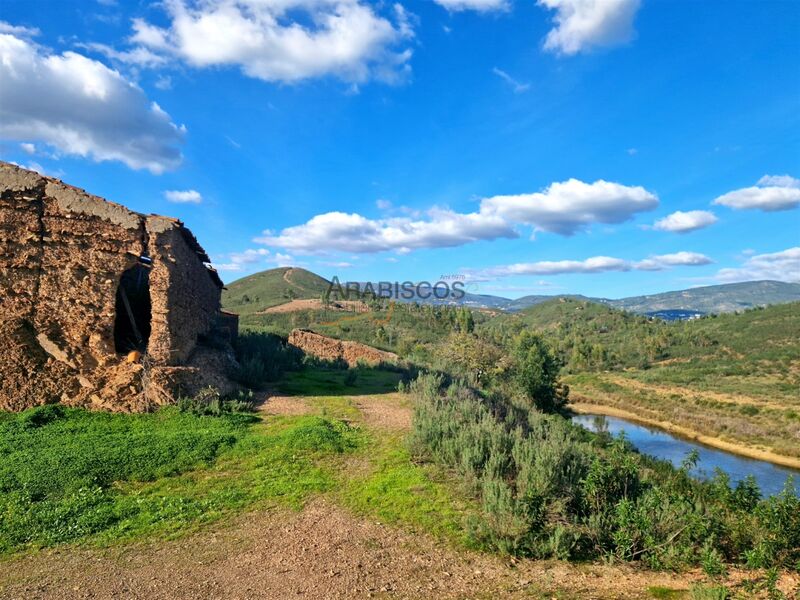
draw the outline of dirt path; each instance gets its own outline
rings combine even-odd
[[[510,561],[497,556],[456,549],[424,533],[413,533],[352,514],[323,497],[311,501],[300,513],[286,509],[260,510],[246,513],[173,541],[154,541],[101,549],[63,548],[0,561],[0,598],[11,600],[110,598],[166,600],[209,598],[224,600],[306,598],[322,599],[379,598],[417,599],[576,598],[652,598],[652,586],[684,591],[703,578],[697,571],[689,574],[653,573],[625,565],[575,564],[559,561]],[[410,427],[412,408],[406,396],[395,393],[351,398],[367,426],[402,431]],[[267,415],[295,415],[313,412],[313,399],[266,394],[258,410]],[[800,584],[800,577],[782,582],[787,591]]]
[[[257,399],[258,405],[258,412],[267,415],[283,415],[292,416],[310,414],[314,410],[303,398],[288,396],[274,395],[268,392],[260,395]]]
[[[353,397],[353,404],[360,412],[365,424],[371,427],[402,431],[408,431],[411,427],[413,410],[410,402],[407,397],[399,393],[386,393],[377,395]],[[296,396],[285,396],[266,391],[257,399],[258,405],[258,412],[268,415],[284,415],[291,416],[309,414],[315,410],[305,398]]]
[[[411,429],[413,412],[411,404],[407,397],[399,393],[391,393],[379,395],[359,397],[354,404],[361,412],[365,422],[368,426],[385,429],[407,431]]]
[[[226,526],[218,526],[177,541],[131,545],[103,550],[57,550],[0,563],[0,598],[18,600],[104,598],[145,598],[155,600],[211,598],[221,599],[348,598],[527,598],[566,591],[566,597],[589,598],[648,598],[647,588],[658,585],[684,590],[697,575],[684,576],[641,572],[630,568],[595,565],[576,566],[556,561],[523,561],[513,565],[492,556],[450,549],[423,534],[412,534],[352,515],[319,499],[300,512],[264,511],[242,515]]]

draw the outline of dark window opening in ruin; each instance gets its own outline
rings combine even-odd
[[[149,283],[149,268],[141,264],[137,264],[124,272],[120,280],[116,295],[116,313],[114,329],[114,338],[115,348],[118,353],[126,353],[135,350],[145,353],[151,330],[151,303]]]

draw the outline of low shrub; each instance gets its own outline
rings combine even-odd
[[[349,369],[345,374],[343,380],[344,384],[351,387],[355,385],[358,378],[359,373],[358,369]]]
[[[443,375],[420,375],[408,388],[415,397],[414,428],[409,440],[411,453],[419,460],[432,460],[455,470],[481,503],[481,515],[468,525],[474,544],[521,557],[597,558],[602,556],[641,561],[654,568],[671,570],[700,565],[710,576],[722,575],[730,562],[760,568],[779,566],[794,568],[800,560],[800,502],[790,481],[783,493],[763,500],[753,479],[745,479],[733,487],[722,472],[708,482],[695,481],[688,474],[697,457],[689,455],[681,468],[637,454],[625,439],[591,434],[558,415],[540,413],[529,402],[512,400],[500,394],[484,395],[457,381],[447,384]]]
[[[258,389],[267,383],[277,381],[287,371],[297,370],[302,367],[303,354],[300,350],[289,345],[284,338],[274,334],[248,331],[241,333],[236,341],[235,348],[239,367],[232,377],[238,382],[250,388]]]
[[[219,416],[232,413],[250,413],[254,411],[254,399],[252,391],[245,392],[241,391],[232,397],[223,397],[216,388],[209,386],[190,397],[179,397],[177,405],[181,412],[191,413],[198,416]]]

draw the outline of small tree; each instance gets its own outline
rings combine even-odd
[[[474,382],[479,385],[483,384],[495,376],[501,375],[507,366],[502,349],[488,341],[471,334],[459,333],[450,335],[448,340],[438,348],[437,352],[447,365],[451,365],[471,376]]]
[[[524,330],[517,338],[514,352],[515,366],[513,372],[513,378],[522,393],[540,410],[544,412],[555,412],[562,408],[567,399],[565,389],[558,385],[558,376],[560,365],[546,341],[539,335]]]
[[[458,311],[456,316],[459,330],[462,333],[472,333],[474,330],[474,318],[471,311],[465,307],[461,307]]]

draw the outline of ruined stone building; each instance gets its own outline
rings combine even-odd
[[[140,214],[56,180],[0,161],[0,409],[16,410],[54,401],[117,410],[143,410],[169,401],[178,393],[191,393],[206,385],[229,386],[225,373],[236,366],[229,343],[236,330],[236,317],[219,311],[222,283],[195,237],[180,221],[168,217]]]

